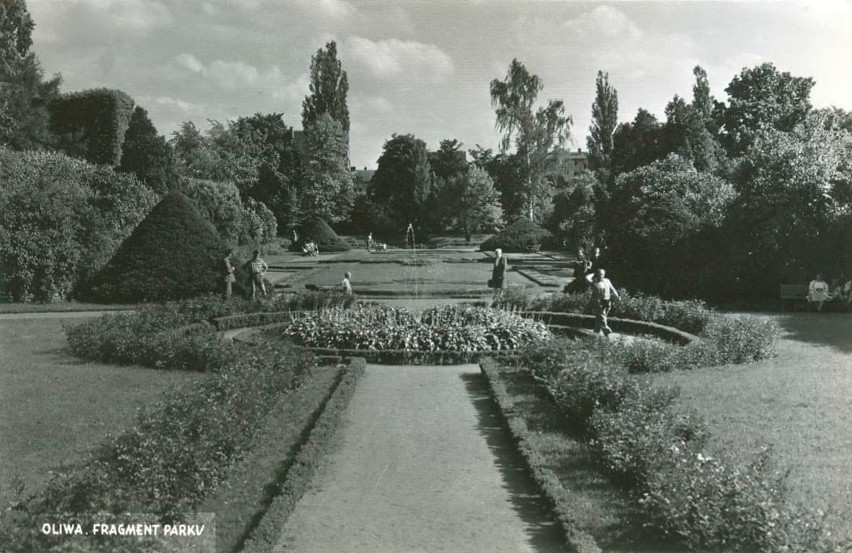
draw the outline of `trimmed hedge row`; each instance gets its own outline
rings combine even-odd
[[[120,90],[101,88],[64,94],[49,104],[52,128],[58,136],[59,148],[72,157],[82,158],[92,163],[116,167],[121,163],[122,147],[135,104],[132,98]]]
[[[196,508],[198,513],[216,513],[216,550],[223,553],[239,550],[241,545],[266,514],[282,487],[290,486],[291,470],[301,449],[322,429],[317,427],[317,422],[333,398],[341,398],[337,390],[342,381],[352,382],[352,375],[363,371],[363,361],[359,364],[354,362],[348,367],[331,367],[314,372],[311,378],[297,390],[282,397],[266,419],[265,426],[259,433],[263,438],[249,454],[229,471],[228,478],[217,487],[215,494]]]
[[[276,546],[281,534],[282,527],[307,489],[320,463],[331,447],[332,438],[340,425],[344,413],[365,370],[365,363],[363,359],[352,359],[330,398],[326,402],[312,426],[309,434],[287,466],[275,490],[274,498],[268,507],[265,515],[252,530],[242,545],[241,551],[245,553],[267,553]]]
[[[517,448],[525,462],[526,467],[559,520],[563,534],[570,550],[576,553],[600,553],[601,549],[597,545],[594,537],[578,528],[574,520],[573,508],[568,499],[571,493],[565,489],[556,475],[541,462],[540,454],[531,443],[531,432],[523,418],[516,413],[504,385],[499,378],[499,369],[494,359],[485,359],[480,364],[481,371],[486,377],[492,399],[499,406],[503,421],[511,434]]]
[[[784,552],[825,552],[833,550],[818,515],[788,505],[782,472],[773,469],[766,454],[745,465],[739,460],[718,454],[710,455],[705,450],[709,432],[704,424],[677,404],[678,389],[655,386],[629,375],[614,362],[620,353],[595,341],[554,341],[526,352],[523,363],[545,386],[592,448],[597,464],[631,496],[635,518],[648,530],[697,550]]]
[[[173,392],[158,404],[142,412],[133,427],[102,445],[86,460],[57,470],[43,492],[20,500],[13,508],[0,513],[0,549],[11,552],[66,550],[69,545],[78,551],[132,549],[147,550],[145,544],[128,540],[106,543],[97,536],[82,537],[72,542],[62,537],[43,535],[40,530],[42,522],[81,522],[86,529],[94,522],[116,521],[120,513],[150,513],[153,519],[146,522],[170,522],[178,520],[195,506],[221,482],[234,462],[252,447],[264,420],[285,392],[301,386],[314,364],[314,357],[282,344],[248,345],[213,343],[206,354],[207,370],[217,373],[214,377]]]

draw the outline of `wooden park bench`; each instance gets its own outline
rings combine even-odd
[[[782,311],[788,301],[807,301],[807,297],[809,289],[809,285],[793,284],[794,285],[786,284],[782,284],[780,287],[779,295],[782,302]]]

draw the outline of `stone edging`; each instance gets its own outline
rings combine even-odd
[[[629,334],[651,335],[669,342],[681,345],[686,345],[699,340],[698,336],[667,326],[649,322],[611,317],[607,319],[613,330]],[[534,318],[543,322],[549,326],[560,326],[593,330],[596,316],[576,313],[552,312],[522,312],[518,315]]]

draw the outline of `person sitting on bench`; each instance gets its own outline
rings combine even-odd
[[[823,278],[822,274],[818,273],[814,279],[810,282],[807,297],[808,302],[817,304],[817,311],[821,311],[823,305],[826,301],[830,301],[832,297],[829,290],[829,285]]]

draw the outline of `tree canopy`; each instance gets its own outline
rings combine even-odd
[[[570,134],[571,116],[566,116],[563,101],[550,99],[547,104],[533,111],[539,93],[544,89],[543,81],[536,75],[529,73],[523,63],[516,59],[511,62],[506,76],[502,81],[497,79],[492,80],[490,88],[492,104],[496,109],[496,127],[503,135],[499,146],[504,153],[513,145],[523,164],[527,209],[530,220],[534,220],[536,207],[550,202],[549,182],[544,178],[547,170],[549,156],[556,147],[562,145]]]

